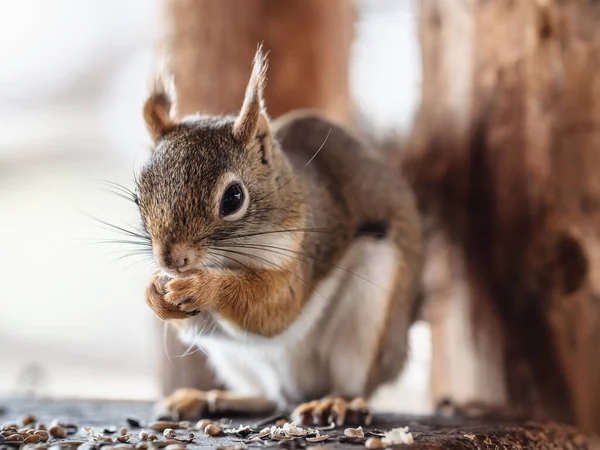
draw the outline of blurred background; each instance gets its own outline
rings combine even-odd
[[[118,259],[131,248],[97,243],[102,239],[117,236],[84,214],[90,214],[115,224],[137,226],[139,220],[134,205],[105,192],[99,180],[109,180],[131,187],[134,171],[144,161],[149,143],[140,114],[160,27],[160,4],[158,0],[107,0],[22,0],[16,3],[5,0],[0,18],[0,130],[0,250],[2,318],[0,329],[0,395],[44,395],[64,397],[155,399],[159,394],[157,365],[164,346],[143,299],[144,286],[153,266],[137,257]],[[350,70],[351,93],[358,108],[376,132],[408,131],[419,99],[420,70],[415,0],[356,0],[359,14]],[[421,412],[429,410],[430,335],[427,325],[419,322],[411,331],[412,346],[409,367],[398,382],[382,390],[376,398],[376,407]]]

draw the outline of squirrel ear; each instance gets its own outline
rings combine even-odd
[[[246,89],[244,102],[239,115],[234,123],[233,130],[234,136],[245,143],[248,143],[257,133],[263,133],[268,131],[268,120],[264,106],[263,93],[266,82],[267,59],[262,51],[262,47],[259,46],[255,55],[251,76]]]
[[[171,112],[173,104],[172,85],[170,90],[166,90],[165,81],[162,76],[158,75],[154,80],[150,91],[150,95],[144,103],[143,112],[144,119],[147,130],[153,142],[154,142],[168,131],[175,127],[176,123],[171,119]]]

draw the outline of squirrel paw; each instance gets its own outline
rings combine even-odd
[[[171,420],[175,421],[186,420],[193,420],[225,414],[244,414],[249,415],[270,413],[274,408],[273,404],[259,397],[241,396],[230,392],[219,390],[203,391],[190,388],[183,388],[177,390],[157,404],[154,411],[155,417],[162,420]]]
[[[180,311],[190,316],[194,316],[200,313],[201,309],[205,309],[209,306],[203,298],[199,297],[199,293],[206,284],[203,280],[205,274],[199,270],[193,275],[182,278],[176,278],[172,279],[166,283],[166,291],[165,300]]]
[[[291,420],[304,426],[325,426],[334,423],[338,426],[349,425],[370,425],[372,418],[372,412],[366,401],[361,396],[350,401],[339,397],[326,397],[326,398],[301,404],[291,413]]]
[[[146,302],[155,314],[162,320],[185,319],[190,316],[173,305],[165,300],[165,296],[167,293],[166,285],[168,281],[167,277],[160,275],[160,271],[156,271],[153,275],[146,289],[145,296]]]

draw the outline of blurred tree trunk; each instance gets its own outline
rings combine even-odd
[[[268,80],[265,95],[268,114],[274,118],[295,108],[315,108],[334,119],[345,122],[351,121],[348,71],[350,47],[353,35],[354,10],[350,0],[288,0],[284,1],[262,0],[164,0],[165,32],[160,53],[168,58],[169,70],[174,74],[177,94],[177,112],[179,116],[199,112],[209,114],[238,113],[242,103],[246,84],[249,78],[252,59],[260,42],[269,53]],[[163,389],[166,394],[181,386],[209,389],[215,384],[200,351],[186,357],[162,361]],[[168,351],[171,356],[183,354],[186,349],[171,332],[167,339]]]
[[[423,68],[422,103],[404,166],[415,187],[422,209],[449,246],[460,249],[455,259],[463,266],[475,335],[488,335],[489,317],[498,317],[501,333],[495,333],[496,345],[487,345],[500,351],[509,404],[537,414],[575,423],[587,431],[600,432],[600,113],[600,3],[551,0],[520,1],[508,0],[420,0]],[[460,352],[446,358],[461,358]]]

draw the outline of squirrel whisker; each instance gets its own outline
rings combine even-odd
[[[354,272],[341,266],[310,255],[285,248],[276,246],[257,243],[255,244],[245,244],[243,243],[239,244],[235,244],[228,247],[229,248],[246,248],[260,250],[280,255],[288,256],[295,259],[307,262],[299,257],[305,257],[326,265],[340,269],[351,275],[355,276],[387,292],[387,290],[370,280],[361,275]],[[292,256],[282,252],[288,252],[293,254]],[[221,246],[215,246],[219,248],[224,248]]]

